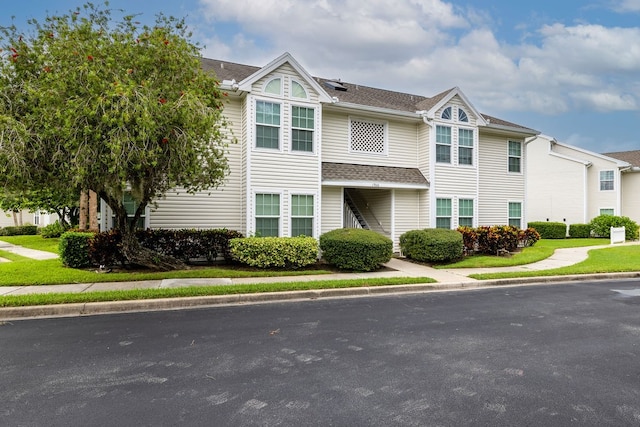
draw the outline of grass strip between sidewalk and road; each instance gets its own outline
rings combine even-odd
[[[198,286],[179,288],[145,289],[118,291],[102,291],[78,293],[61,293],[18,295],[7,295],[0,298],[0,307],[12,307],[42,305],[76,303],[136,300],[165,298],[186,297],[275,292],[329,289],[397,285],[435,283],[434,279],[423,277],[396,277],[392,278],[369,278],[342,280],[325,280],[317,281],[285,282],[262,284],[229,285],[209,286]]]

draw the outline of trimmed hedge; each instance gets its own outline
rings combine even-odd
[[[43,238],[55,238],[59,237],[66,231],[63,225],[58,221],[41,228],[40,233]]]
[[[229,242],[230,252],[233,260],[253,267],[264,268],[276,267],[285,268],[300,268],[315,263],[318,258],[318,241],[312,237],[301,236],[299,237],[259,237],[237,238],[233,239]]]
[[[455,230],[441,229],[424,229],[422,230],[412,230],[404,233],[399,238],[401,250],[406,257],[421,262],[448,262],[456,260],[463,256],[463,235]]]
[[[371,230],[351,228],[343,228],[330,231],[320,236],[320,248],[322,251],[322,255],[326,262],[341,269],[357,271],[371,271],[377,269],[382,264],[389,261],[393,254],[393,243],[390,239]]]
[[[548,239],[565,239],[567,236],[567,227],[565,223],[559,222],[547,222],[542,221],[538,222],[532,222],[528,223],[528,227],[533,228],[540,234],[541,238]]]
[[[91,266],[91,260],[89,256],[89,247],[91,239],[94,237],[94,233],[66,232],[61,235],[59,245],[59,253],[63,264],[68,267],[75,268],[81,268]]]
[[[569,229],[569,238],[587,238],[591,237],[591,224],[570,224]]]
[[[8,226],[0,229],[0,236],[7,236],[28,235],[36,235],[38,232],[38,227],[34,225],[24,225],[20,226]]]
[[[639,227],[637,223],[625,216],[603,215],[599,215],[591,220],[590,224],[593,234],[598,237],[610,238],[610,227],[625,227],[625,236],[626,240],[634,240],[638,239]]]
[[[243,237],[242,233],[232,230],[222,229],[200,230],[179,230],[149,229],[136,231],[135,235],[142,246],[157,252],[180,259],[187,263],[197,260],[206,260],[211,263],[219,257],[223,257],[226,262],[232,262],[229,246],[230,239]],[[125,260],[121,252],[121,236],[118,230],[112,230],[96,234],[90,245],[89,254],[94,265],[107,265],[124,264]]]

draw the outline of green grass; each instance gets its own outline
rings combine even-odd
[[[50,252],[58,254],[59,238],[48,238],[46,239],[39,235],[23,235],[19,236],[4,236],[0,237],[0,240],[13,244],[28,248]]]
[[[640,245],[631,245],[629,246],[622,246],[599,249],[594,249],[589,251],[587,260],[581,262],[570,266],[547,270],[514,272],[475,274],[468,276],[480,280],[508,278],[535,277],[562,275],[587,274],[621,272],[633,272],[640,271]]]
[[[539,241],[532,247],[525,248],[520,252],[508,257],[504,257],[480,255],[470,256],[458,262],[444,265],[435,266],[435,268],[445,269],[454,268],[479,268],[515,266],[528,264],[542,260],[551,256],[556,249],[563,248],[592,246],[609,244],[609,239],[600,239],[590,238],[588,239],[543,239]]]
[[[135,300],[165,298],[239,294],[292,291],[301,290],[330,289],[372,286],[401,285],[405,284],[434,283],[432,278],[408,278],[382,278],[339,280],[330,280],[299,282],[288,282],[264,284],[233,285],[225,286],[201,286],[182,288],[152,289],[141,289],[121,291],[102,291],[98,292],[38,294],[0,297],[0,307],[9,307],[56,304]]]

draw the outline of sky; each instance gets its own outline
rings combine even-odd
[[[424,96],[432,96],[457,85],[480,112],[535,129],[560,141],[600,153],[640,149],[640,136],[634,127],[640,120],[640,0],[542,0],[532,1],[496,0],[110,0],[109,6],[137,16],[140,22],[152,24],[157,13],[184,18],[193,33],[192,41],[200,43],[205,57],[258,66],[264,65],[288,51],[311,75]],[[4,3],[0,26],[14,25],[28,29],[27,19],[43,20],[47,15],[65,13],[83,4],[81,0],[23,0]]]

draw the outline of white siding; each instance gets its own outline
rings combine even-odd
[[[622,196],[622,215],[626,216],[640,224],[640,173],[635,172],[633,173],[624,173],[622,176],[623,189]]]
[[[408,231],[418,229],[428,228],[428,199],[426,190],[402,190],[396,189],[394,199],[394,215],[395,223],[393,241],[397,246],[400,235]]]
[[[481,134],[479,148],[479,189],[478,212],[478,225],[493,225],[508,224],[508,202],[522,202],[523,216],[526,211],[525,198],[524,173],[508,173],[508,140],[519,141],[517,139],[488,134]],[[526,161],[522,158],[522,169],[525,169]],[[524,217],[522,226],[526,226],[526,221]]]

